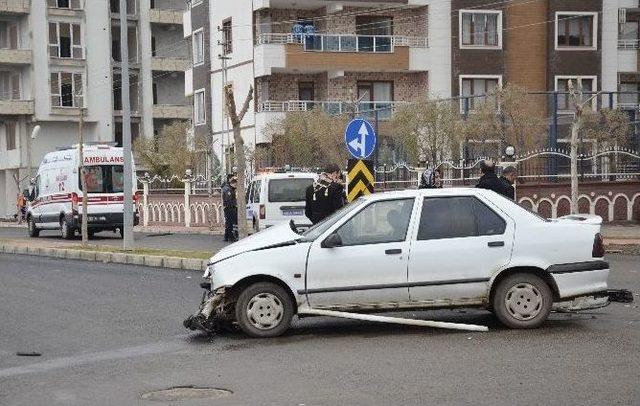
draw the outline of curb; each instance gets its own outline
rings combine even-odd
[[[172,269],[202,271],[209,261],[193,258],[185,258],[164,256],[129,254],[125,253],[79,250],[62,248],[32,247],[21,245],[16,245],[0,242],[0,253],[27,255],[87,261],[91,262],[112,263],[139,265]]]

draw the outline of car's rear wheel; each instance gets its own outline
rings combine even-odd
[[[38,237],[39,235],[40,230],[36,227],[35,221],[32,216],[28,220],[28,233],[29,237]]]
[[[248,286],[241,292],[236,303],[236,320],[243,332],[253,337],[263,338],[280,336],[289,328],[294,311],[294,305],[287,291],[282,287],[276,284],[268,282],[259,282]]]
[[[75,234],[75,230],[74,229],[69,223],[65,217],[62,217],[60,221],[61,233],[62,238],[65,239],[71,239],[73,238]]]
[[[512,328],[535,328],[541,325],[547,318],[551,310],[553,302],[553,295],[551,290],[547,283],[541,278],[535,275],[528,273],[519,273],[508,276],[498,283],[492,299],[492,307],[495,315],[506,326]]]

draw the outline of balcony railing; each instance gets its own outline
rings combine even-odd
[[[376,110],[380,120],[387,120],[391,118],[394,110],[400,106],[408,104],[408,102],[380,101],[370,102],[362,102],[358,103],[339,101],[316,101],[291,100],[287,101],[266,101],[258,104],[258,112],[284,112],[307,111],[320,109],[331,115],[335,115],[354,112],[360,115],[375,118]]]
[[[377,53],[393,53],[395,46],[400,46],[419,47],[424,48],[428,47],[428,41],[426,37],[415,37],[392,35],[360,35],[338,34],[316,34],[312,35],[287,33],[263,33],[258,36],[257,45],[266,44],[302,44],[305,51],[328,52],[354,52]]]
[[[640,45],[640,39],[619,39],[618,42],[618,49],[639,49]]]

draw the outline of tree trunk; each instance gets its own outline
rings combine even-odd
[[[578,214],[578,165],[577,161],[578,143],[578,136],[581,125],[581,119],[576,113],[576,117],[573,122],[571,128],[570,158],[571,162],[571,214]]]
[[[248,94],[239,113],[236,113],[236,108],[234,95],[232,86],[228,84],[225,88],[226,104],[227,109],[233,128],[235,156],[237,171],[237,186],[236,190],[237,208],[238,236],[240,239],[246,237],[248,234],[246,214],[245,186],[246,182],[246,162],[244,154],[244,143],[241,134],[241,122],[249,106],[250,101],[253,99],[253,87],[250,87]]]

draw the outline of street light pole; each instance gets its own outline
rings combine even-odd
[[[123,153],[124,163],[123,174],[124,178],[123,197],[123,250],[131,250],[133,247],[133,195],[132,197],[133,186],[131,136],[130,113],[129,60],[128,37],[127,0],[120,0],[120,31],[121,81],[122,115]]]

